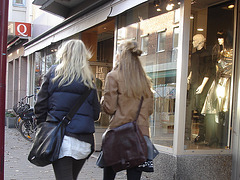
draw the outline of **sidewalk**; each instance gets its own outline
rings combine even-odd
[[[5,127],[5,152],[4,175],[4,180],[53,180],[55,179],[53,170],[51,165],[44,167],[38,167],[30,163],[27,159],[28,154],[30,150],[32,143],[24,139],[18,131],[17,129],[13,128],[9,128]],[[85,164],[83,168],[78,177],[78,180],[102,180],[103,175],[102,169],[97,167],[95,164],[99,153],[95,152],[89,159]],[[126,180],[126,175],[125,170],[117,174],[116,180]],[[142,180],[146,180],[148,179],[142,176]]]

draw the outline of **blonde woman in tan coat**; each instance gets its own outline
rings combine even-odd
[[[149,117],[153,112],[153,94],[151,90],[151,82],[144,71],[138,56],[143,52],[137,48],[137,43],[135,42],[128,41],[121,44],[118,49],[117,60],[117,64],[113,70],[107,74],[105,88],[104,92],[104,96],[102,100],[102,106],[104,111],[111,116],[109,128],[117,127],[129,122],[133,121],[136,115],[142,95],[144,99],[137,122],[137,123],[144,136],[149,136]],[[137,167],[127,170],[127,180],[141,180],[142,171]],[[104,180],[114,180],[116,174],[111,167],[104,167]]]

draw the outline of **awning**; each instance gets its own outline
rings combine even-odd
[[[152,72],[147,73],[147,75],[151,77],[152,79],[163,78],[172,77],[176,77],[176,70],[168,70],[166,71]]]
[[[120,0],[115,0],[114,2],[113,0],[112,6],[112,10],[110,15],[108,16],[111,17],[112,17],[122,13],[127,10],[132,8],[140,4],[149,1],[147,0],[126,0],[118,1]]]
[[[25,52],[24,56],[28,56],[28,55],[40,50],[56,42],[67,38],[78,33],[83,31],[100,23],[104,21],[109,17],[112,17],[122,13],[123,12],[138,5],[147,1],[147,0],[115,0],[112,2],[110,2],[102,6],[95,10],[85,14],[82,16],[68,23],[67,20],[58,25],[60,27],[55,27],[46,32],[38,37],[37,37],[31,41],[30,41],[24,45],[25,47]]]
[[[30,45],[25,47],[25,52],[24,56],[26,56],[42,49],[48,46],[52,43],[56,42],[71,36],[75,34],[85,30],[98,24],[106,20],[109,15],[111,11],[111,3],[106,4],[106,5],[86,14],[75,20],[62,27],[51,33],[43,37],[39,40],[35,42]]]

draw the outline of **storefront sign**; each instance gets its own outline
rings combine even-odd
[[[26,37],[30,37],[31,35],[31,24],[27,23],[17,22],[9,22],[8,25],[8,35],[19,36]]]

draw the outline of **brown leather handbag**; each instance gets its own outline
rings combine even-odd
[[[143,100],[142,96],[141,100],[137,114],[137,115],[134,121],[112,129],[107,129],[103,136],[102,143],[103,157],[104,161],[104,165],[105,167],[110,166],[112,166],[113,170],[116,172],[126,169],[136,167],[146,161],[147,157],[147,145],[145,140],[136,122],[138,118],[142,104]]]

